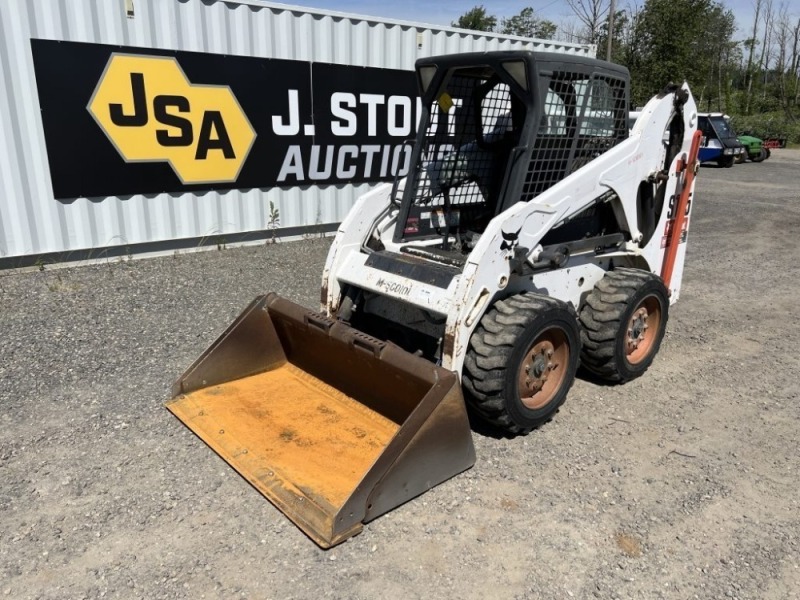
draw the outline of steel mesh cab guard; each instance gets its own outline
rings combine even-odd
[[[629,72],[622,66],[583,57],[519,51],[509,52],[477,53],[419,59],[416,66],[424,107],[430,107],[423,116],[425,126],[420,128],[412,158],[412,168],[405,188],[394,241],[410,241],[436,235],[457,226],[480,232],[491,219],[519,201],[529,201],[627,137]],[[431,212],[441,212],[439,232],[425,227]]]

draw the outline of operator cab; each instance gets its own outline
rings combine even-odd
[[[420,59],[415,63],[423,109],[409,172],[397,210],[389,250],[377,235],[367,241],[365,266],[445,289],[460,272],[491,220],[519,202],[535,201],[536,197],[628,137],[628,71],[623,67],[580,56],[516,51],[466,54]],[[442,356],[446,317],[386,295],[348,285],[341,316],[359,330],[437,362]],[[612,207],[614,194],[609,191],[547,233],[540,241],[545,250],[615,248],[625,239]]]
[[[412,168],[404,189],[394,237],[405,253],[456,264],[462,263],[490,220],[517,202],[528,202],[627,137],[629,71],[623,67],[580,56],[515,51],[467,54],[419,59],[416,68],[424,110],[412,159]],[[605,222],[614,215],[594,215],[604,210],[593,206],[593,219]]]

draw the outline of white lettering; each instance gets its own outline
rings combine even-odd
[[[411,99],[406,96],[390,96],[387,103],[388,118],[387,123],[387,129],[390,136],[408,136],[411,130]],[[401,109],[401,122],[398,126],[397,119],[398,107]]]
[[[372,171],[372,166],[373,158],[376,153],[380,151],[380,145],[365,145],[361,147],[361,151],[365,156],[365,177],[371,177]]]
[[[336,178],[341,179],[353,178],[356,174],[356,165],[353,164],[345,170],[344,163],[347,157],[354,158],[358,156],[359,152],[358,146],[352,145],[346,145],[341,147],[338,157],[337,163]],[[367,172],[367,178],[369,175]]]
[[[383,154],[381,164],[380,177],[386,177],[387,174],[388,162],[390,154],[391,146],[387,145],[383,145]]]
[[[373,137],[377,135],[377,104],[385,104],[385,96],[378,94],[360,94],[359,98],[362,103],[367,104],[368,108],[368,136]]]
[[[320,171],[319,164],[320,145],[312,145],[309,169],[309,178],[312,180],[321,180],[328,179],[331,174],[333,160],[334,146],[330,145],[326,146],[325,163],[324,169]]]
[[[391,172],[393,176],[398,175],[398,170],[401,176],[405,175],[408,171],[410,160],[410,152],[411,148],[408,146],[403,145],[394,147],[394,149],[392,160],[392,167]],[[399,168],[400,156],[402,152],[404,160],[402,167]]]
[[[286,181],[287,177],[291,175],[295,177],[298,182],[304,181],[303,161],[299,145],[293,145],[288,148],[277,181],[282,182]]]
[[[310,181],[321,182],[332,180],[341,181],[358,181],[384,179],[397,175],[404,176],[409,172],[413,150],[412,146],[407,144],[385,145],[320,145],[314,144],[307,149],[302,145],[292,145],[288,147],[277,179],[278,183],[297,184]]]
[[[352,136],[356,134],[357,128],[356,114],[350,110],[342,107],[345,106],[352,108],[356,106],[357,102],[355,95],[350,93],[340,92],[336,92],[331,97],[331,114],[342,121],[334,120],[331,124],[331,130],[334,135],[339,136]]]
[[[276,135],[289,136],[298,134],[300,130],[299,111],[298,90],[288,89],[289,113],[289,122],[284,124],[282,115],[272,115],[272,121],[273,130]]]

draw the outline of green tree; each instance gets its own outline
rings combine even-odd
[[[550,39],[554,37],[557,30],[557,26],[549,20],[536,18],[533,7],[526,7],[517,15],[507,18],[502,18],[500,31],[505,34],[531,38]]]
[[[733,13],[724,6],[724,0],[644,0],[644,4],[629,3],[622,15],[615,15],[612,60],[628,67],[631,73],[633,106],[641,106],[668,83],[689,82],[697,104],[702,111],[720,111],[732,115],[735,126],[740,131],[748,130],[758,136],[783,136],[794,142],[800,142],[800,20],[782,3],[776,11],[771,0],[755,0],[755,18],[744,34],[745,39],[734,40],[736,31]],[[605,0],[572,0],[573,4],[595,6]],[[606,25],[597,28],[602,49],[607,35]]]
[[[474,7],[466,13],[460,16],[458,20],[452,23],[452,26],[465,29],[490,32],[494,30],[497,24],[496,16],[488,15],[483,5]]]
[[[710,9],[707,16],[709,33],[718,32],[715,36],[709,35],[701,46],[700,51],[707,55],[708,59],[707,69],[703,86],[699,91],[699,106],[701,100],[705,102],[705,107],[724,112],[729,112],[731,107],[732,83],[733,71],[739,69],[742,61],[742,56],[739,42],[732,40],[736,30],[735,19],[733,13],[719,4],[715,4]]]
[[[688,80],[696,98],[700,99],[712,80],[715,69],[719,73],[719,62],[723,47],[730,45],[733,32],[733,14],[719,3],[712,0],[647,0],[636,22],[637,52],[629,55],[628,67],[632,76],[632,99],[635,105],[640,105],[670,82],[678,83]]]
[[[625,42],[631,28],[631,18],[626,10],[615,11],[612,33],[612,43],[611,62],[620,63],[624,61],[625,53]],[[596,42],[598,47],[597,56],[605,59],[607,51],[608,37],[608,18],[600,24],[597,34]]]

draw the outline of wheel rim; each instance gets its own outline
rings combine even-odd
[[[629,319],[625,336],[625,350],[627,362],[634,366],[645,360],[653,349],[659,334],[662,316],[661,305],[657,297],[649,296],[640,302]]]
[[[520,399],[523,405],[529,409],[535,410],[546,406],[558,393],[565,378],[568,369],[570,354],[570,350],[566,335],[562,329],[552,328],[541,333],[534,341],[525,354],[519,372],[518,380]]]

